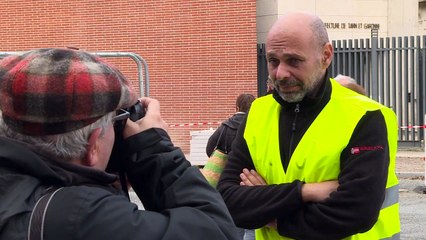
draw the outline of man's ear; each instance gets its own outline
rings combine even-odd
[[[331,63],[331,62],[333,58],[334,52],[332,44],[328,42],[328,43],[325,44],[323,48],[322,64],[324,69],[328,68]]]
[[[99,141],[102,128],[98,128],[96,129],[91,132],[88,143],[86,156],[83,162],[84,165],[91,167],[95,166],[98,163],[99,159],[99,147],[100,141]]]

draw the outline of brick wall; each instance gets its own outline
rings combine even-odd
[[[122,1],[118,0],[90,1],[71,1],[45,0],[21,1],[9,0],[0,2],[0,26],[1,32],[0,51],[22,51],[36,48],[74,46],[93,52],[109,51],[114,52],[133,52],[143,57],[148,62],[150,78],[150,96],[160,100],[164,119],[170,124],[182,124],[204,122],[215,122],[224,120],[234,112],[235,97],[239,94],[245,92],[256,94],[256,1],[250,0],[227,1],[219,0],[166,0]],[[184,153],[189,153],[190,131],[207,129],[218,125],[204,125],[187,127],[171,127],[169,132],[175,145],[182,147]],[[134,86],[138,88],[136,64],[129,58],[106,59],[118,66],[131,81]]]

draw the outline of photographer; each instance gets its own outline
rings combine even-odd
[[[159,101],[149,98],[141,98],[139,104],[135,94],[122,74],[112,66],[95,56],[83,51],[67,49],[38,49],[21,55],[7,57],[0,62],[0,107],[3,115],[0,120],[0,239],[149,239],[238,239],[236,229],[221,196],[207,182],[196,167],[192,167],[179,148],[174,147],[166,131],[167,126],[161,117]],[[128,201],[121,189],[117,187],[117,176],[105,171],[113,148],[115,137],[113,121],[124,121],[128,117],[125,111],[116,111],[136,105],[141,104],[146,110],[146,116],[134,122],[128,119],[123,132],[124,148],[121,160],[129,182],[143,203],[146,210],[138,210],[137,205]]]

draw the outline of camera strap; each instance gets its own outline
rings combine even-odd
[[[47,209],[51,200],[56,193],[63,188],[59,188],[51,187],[49,188],[48,188],[45,194],[37,201],[31,214],[30,220],[28,228],[28,240],[42,240],[43,238],[44,225]]]
[[[228,126],[224,124],[223,125],[223,129],[222,129],[220,134],[217,140],[216,146],[215,146],[214,150],[218,149],[222,151],[223,153],[228,154],[229,152],[229,150],[227,146],[227,138],[228,138],[226,134]],[[224,144],[223,147],[223,149],[220,148],[221,143]],[[223,142],[222,140],[223,138]]]

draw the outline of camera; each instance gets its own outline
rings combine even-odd
[[[124,166],[123,166],[125,159],[123,158],[129,157],[124,150],[124,146],[123,131],[128,118],[132,121],[137,121],[145,116],[145,108],[140,104],[140,100],[137,103],[128,108],[116,110],[116,116],[112,119],[114,120],[114,124],[115,140],[111,155],[107,166],[106,171],[112,173],[118,173],[124,171]]]

